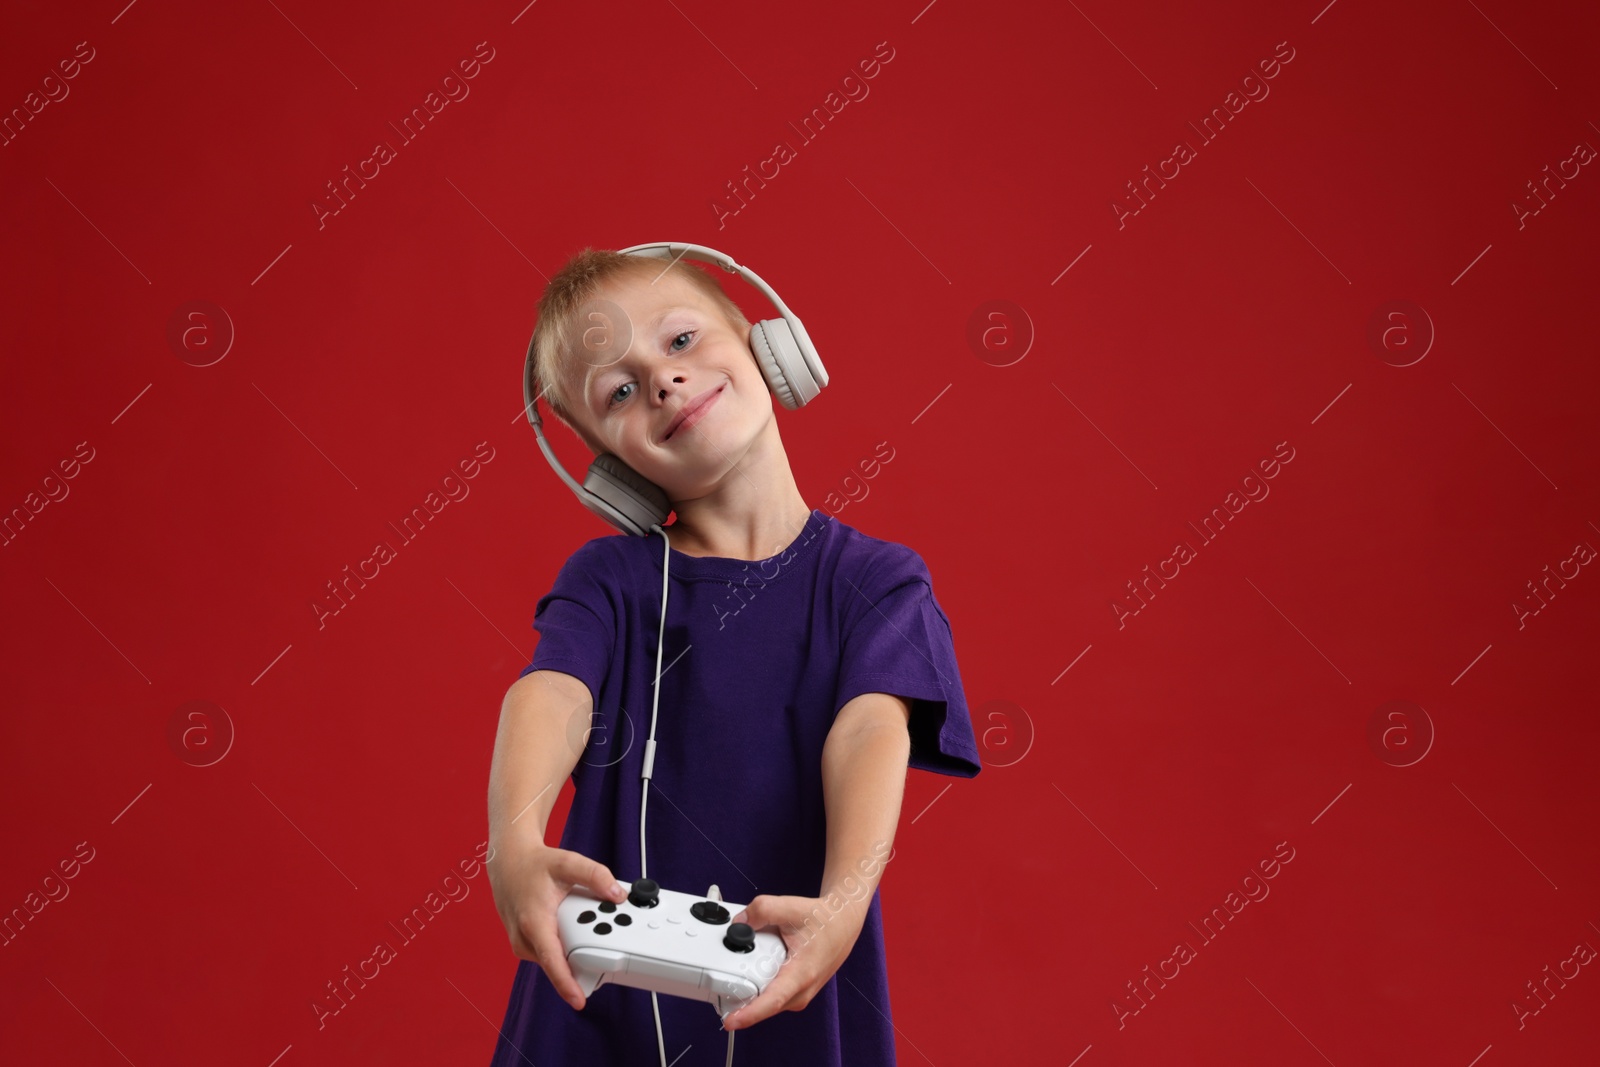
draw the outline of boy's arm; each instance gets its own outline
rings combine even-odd
[[[866,693],[853,699],[840,710],[825,742],[821,761],[827,821],[827,853],[820,897],[837,894],[858,905],[862,921],[883,872],[898,823],[910,754],[909,704],[904,698],[881,693]]]
[[[759,895],[736,920],[755,927],[778,926],[789,950],[788,960],[762,993],[724,1021],[726,1030],[745,1028],[782,1010],[802,1010],[838,969],[855,944],[891,849],[899,816],[910,752],[910,705],[904,698],[881,693],[858,695],[841,708],[823,746],[822,773],[827,819],[826,861],[819,898]]]
[[[489,840],[492,852],[521,843],[543,843],[548,820],[562,785],[576,767],[590,723],[593,703],[587,685],[574,676],[557,671],[539,670],[519,678],[508,690],[503,701],[489,776]]]
[[[627,893],[605,865],[575,852],[548,847],[544,840],[547,823],[562,786],[580,758],[590,725],[593,702],[588,687],[576,677],[556,671],[537,670],[515,681],[506,694],[496,737],[489,781],[489,876],[492,895],[516,956],[538,963],[563,998],[580,1010],[585,1000],[562,952],[555,916],[557,905],[574,884],[617,902]]]

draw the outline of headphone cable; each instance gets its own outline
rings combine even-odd
[[[669,590],[668,572],[670,564],[670,539],[662,526],[653,523],[650,530],[660,534],[664,541],[663,556],[662,612],[658,633],[657,661],[655,679],[652,689],[652,707],[649,733],[644,752],[644,764],[642,774],[640,820],[640,878],[647,878],[645,823],[649,783],[652,775],[656,744],[655,739],[663,656],[665,621]],[[658,994],[651,990],[651,999],[661,1067],[668,1067],[659,1006]],[[735,1032],[729,1030],[725,1067],[732,1067]]]

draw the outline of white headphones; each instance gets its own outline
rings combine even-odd
[[[702,245],[663,242],[634,245],[619,252],[673,261],[688,258],[710,263],[739,275],[763,293],[782,315],[754,323],[749,338],[751,350],[772,393],[786,409],[795,410],[812,400],[828,382],[827,373],[802,324],[765,281],[727,255]],[[672,508],[664,492],[610,452],[594,458],[581,487],[557,460],[545,435],[537,407],[534,348],[530,340],[523,377],[525,410],[546,459],[588,509],[626,534],[649,536],[652,527],[664,524]]]

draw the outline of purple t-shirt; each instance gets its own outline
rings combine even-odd
[[[746,904],[758,894],[818,896],[827,854],[821,754],[833,719],[846,702],[868,691],[898,695],[910,701],[911,768],[971,778],[981,767],[958,670],[949,621],[933,595],[930,575],[920,555],[905,546],[868,536],[814,509],[804,529],[784,552],[757,562],[672,552],[654,766],[647,810],[647,873],[664,888],[698,896],[715,883],[726,901]],[[639,819],[643,749],[649,733],[662,589],[663,539],[618,534],[591,539],[571,555],[536,608],[537,650],[522,675],[541,668],[565,672],[585,682],[595,699],[591,737],[573,773],[575,793],[559,845],[604,863],[625,884],[640,876]],[[894,1063],[894,1045],[879,898],[875,893],[858,940],[836,974],[801,1012],[783,1011],[736,1034],[735,1064],[819,1067]],[[579,1013],[563,1001],[535,963],[519,961],[493,1065],[656,1064],[656,1037],[648,992],[603,984]],[[715,1008],[702,1002],[662,994],[659,998],[668,1061],[679,1067],[723,1067],[727,1044]]]

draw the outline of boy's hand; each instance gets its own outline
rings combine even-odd
[[[845,897],[842,910],[831,911],[825,899],[794,896],[758,895],[741,913],[732,917],[733,922],[745,922],[753,928],[777,927],[788,950],[788,958],[764,990],[759,995],[724,1018],[724,1028],[729,1031],[748,1027],[783,1010],[802,1011],[835,973],[852,950],[864,923],[869,900],[852,901]]]
[[[617,881],[606,866],[573,851],[548,847],[542,843],[499,848],[490,867],[491,890],[515,955],[538,964],[562,998],[580,1011],[587,1001],[569,969],[558,933],[556,914],[558,906],[571,887],[581,886],[608,900],[620,902],[628,896],[628,887]]]

